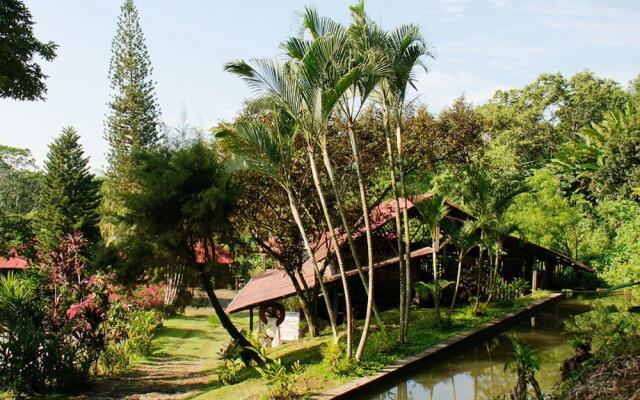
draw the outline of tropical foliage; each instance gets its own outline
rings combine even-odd
[[[27,150],[0,145],[0,256],[20,256],[31,262],[29,270],[0,277],[0,387],[22,392],[48,392],[100,374],[123,370],[138,357],[152,354],[154,332],[166,314],[181,311],[200,288],[216,314],[208,328],[222,327],[232,339],[228,357],[214,369],[219,381],[230,386],[254,366],[268,384],[270,398],[294,398],[300,395],[296,382],[305,368],[266,358],[266,352],[227,315],[215,289],[239,285],[257,272],[276,267],[289,279],[297,295],[287,306],[301,311],[313,339],[331,338],[322,351],[323,365],[338,377],[373,371],[397,355],[424,348],[462,326],[460,314],[481,322],[501,307],[512,308],[528,289],[527,281],[503,279],[504,243],[513,235],[578,259],[597,270],[595,278],[568,272],[564,280],[578,287],[640,283],[640,77],[626,90],[618,83],[585,70],[567,78],[560,73],[544,74],[523,87],[497,91],[489,101],[474,106],[462,96],[436,114],[412,98],[434,55],[419,26],[409,23],[386,30],[367,14],[362,0],[349,8],[351,19],[344,25],[308,6],[300,13],[298,33],[280,42],[283,57],[228,61],[223,68],[243,81],[256,93],[232,120],[220,122],[208,132],[190,126],[185,116],[177,128],[162,125],[149,54],[134,0],[124,0],[114,36],[108,75],[111,86],[104,135],[108,143],[106,177],[94,177],[75,130],[67,127],[52,143],[42,171]],[[0,9],[0,97],[34,100],[45,96],[45,77],[34,57],[53,60],[57,45],[36,40],[29,11],[20,0],[9,0]],[[383,313],[374,301],[384,288],[376,287],[377,241],[383,238],[397,259],[397,311]],[[637,335],[636,325],[624,325],[618,311],[575,319],[576,334],[608,324],[602,347],[625,351],[622,335]],[[538,398],[535,354],[515,341],[512,366],[519,376],[514,396],[522,399],[531,384]],[[430,245],[428,264],[420,265],[410,257],[419,242]],[[376,213],[384,203],[393,213],[388,225],[379,226]],[[464,222],[452,215],[456,203],[472,216]],[[412,281],[422,267],[429,278],[425,283]],[[326,280],[331,271],[338,293],[332,293]],[[420,309],[434,304],[433,318]],[[455,281],[444,273],[454,264]]]

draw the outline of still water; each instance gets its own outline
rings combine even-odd
[[[504,365],[513,349],[507,338],[500,334],[492,339],[468,347],[435,362],[427,363],[386,386],[381,386],[373,389],[357,399],[364,400],[409,400],[418,399],[441,400],[472,400],[491,399],[499,395],[509,392],[516,382],[514,374],[504,371]],[[535,316],[522,321],[504,333],[517,334],[518,340],[536,349],[541,368],[536,374],[543,391],[548,389],[560,379],[559,370],[564,360],[573,353],[572,347],[567,343],[568,335],[563,334],[563,321],[573,316],[591,310],[589,302],[580,296],[573,299],[567,299],[539,311]]]

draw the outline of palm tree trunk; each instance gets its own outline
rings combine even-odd
[[[396,208],[395,216],[396,236],[398,250],[399,260],[400,299],[399,304],[399,343],[406,343],[405,321],[406,317],[405,309],[406,307],[406,291],[405,265],[404,249],[402,245],[402,225],[400,213],[400,206],[396,175],[396,164],[389,126],[388,110],[383,102],[383,121],[386,144],[388,156],[388,164],[390,171],[392,193],[395,200]]]
[[[365,187],[360,168],[360,154],[356,137],[350,121],[348,125],[348,130],[357,177],[366,238],[367,248],[368,284],[363,281],[367,294],[367,305],[363,330],[355,355],[356,360],[360,360],[368,337],[370,327],[372,311],[374,312],[379,325],[383,330],[382,321],[378,314],[375,306],[374,293],[374,282],[373,249],[371,229],[369,217],[368,204]],[[362,280],[361,268],[358,261],[356,264]],[[352,241],[350,232],[349,234],[350,246]],[[352,252],[355,252],[355,246],[352,246]]]
[[[260,358],[256,352],[252,350],[253,346],[238,330],[225,312],[216,295],[207,272],[204,264],[197,264],[197,267],[202,285],[219,320],[224,329],[228,332],[232,339],[235,340],[242,349],[242,357],[245,362],[252,360],[258,364],[263,365],[265,361]]]
[[[491,280],[489,293],[487,301],[488,305],[492,298],[494,293],[496,280],[498,279],[498,274],[500,257],[499,256],[500,250],[501,248],[499,240],[497,240],[495,246],[496,253],[495,258],[495,264],[494,269],[491,275]]]
[[[285,271],[291,280],[297,295],[300,306],[303,312],[309,328],[309,332],[311,337],[317,337],[318,333],[317,329],[316,322],[309,306],[309,302],[305,296],[306,291],[301,287],[297,277],[295,273],[286,268],[285,267]],[[297,274],[303,282],[305,277],[301,274]]]
[[[302,222],[302,220],[293,194],[289,188],[285,188],[287,193],[291,212],[302,237],[304,246],[306,250],[319,283],[326,307],[329,318],[334,340],[338,341],[338,335],[336,318],[328,291],[324,283],[324,279],[318,267],[315,255],[312,249]]]
[[[322,155],[324,164],[335,196],[340,218],[358,274],[363,284],[367,297],[369,297],[369,284],[362,268],[358,252],[353,239],[353,235],[344,208],[340,195],[340,191],[334,176],[333,169],[326,144],[322,145]],[[366,234],[367,248],[369,260],[369,271],[373,266],[373,255],[371,233],[365,187],[360,173],[359,164],[359,156],[358,154],[356,165],[361,200]],[[378,323],[382,326],[382,322],[374,302],[372,308]]]
[[[462,249],[460,249],[461,254],[460,254],[458,262],[458,266],[456,280],[453,297],[452,300],[449,310],[449,314],[451,315],[455,306],[455,304],[459,288],[460,283],[461,275],[463,260],[464,256],[463,255]]]
[[[478,256],[478,270],[476,274],[476,296],[475,303],[472,309],[473,313],[477,313],[480,300],[481,284],[480,280],[482,275],[483,262],[484,246],[480,243],[478,246],[479,255]],[[484,238],[484,232],[485,231],[481,230],[480,239],[481,243]]]
[[[404,310],[405,314],[404,321],[404,331],[406,336],[408,329],[409,314],[411,303],[412,288],[411,267],[411,238],[408,211],[408,204],[405,181],[404,178],[404,156],[402,140],[402,132],[400,124],[400,121],[397,121],[396,133],[396,137],[398,156],[398,168],[400,180],[400,195],[404,200],[404,204],[402,211],[404,226],[404,236],[406,260],[405,263],[406,294],[405,292],[406,300],[405,298],[406,305]]]
[[[439,292],[438,285],[437,259],[437,247],[435,244],[435,240],[432,241],[433,246],[432,251],[432,259],[434,278],[434,290],[433,295],[434,301],[435,313],[437,321],[441,321],[440,310],[440,299],[441,293]]]
[[[352,340],[353,329],[352,324],[352,311],[351,298],[344,264],[339,244],[335,235],[334,227],[329,214],[325,196],[322,187],[316,165],[313,148],[309,147],[308,152],[314,183],[320,199],[322,209],[330,238],[337,259],[343,285],[343,289],[345,298],[346,316],[347,344],[347,358],[351,358],[353,352],[352,349],[353,345]]]

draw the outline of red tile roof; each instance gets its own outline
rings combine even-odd
[[[28,268],[28,262],[24,259],[20,257],[12,257],[6,258],[0,257],[0,270],[24,269]]]
[[[224,247],[215,245],[214,247],[216,260],[217,264],[224,265],[229,265],[233,263],[234,259],[232,254],[230,250]],[[205,247],[200,243],[195,245],[196,261],[198,263],[205,263]],[[211,252],[211,248],[209,246],[209,252]]]
[[[269,270],[253,277],[240,291],[228,306],[226,310],[229,313],[237,312],[257,305],[261,303],[278,300],[296,294],[295,289],[291,280],[283,270]],[[309,288],[313,288],[315,285],[314,272],[311,263],[304,263],[302,271],[305,280]],[[374,268],[380,268],[398,264],[400,258],[396,256],[374,264]],[[416,250],[411,253],[411,258],[415,258],[424,255],[431,254],[432,250],[430,246]],[[341,279],[340,274],[329,275],[329,269],[325,269],[325,282],[333,282]],[[358,272],[354,269],[346,272],[346,276],[352,276]],[[362,268],[366,271],[367,267]]]
[[[295,294],[295,289],[289,277],[281,270],[270,270],[253,277],[238,293],[225,311],[232,313],[237,312],[265,302],[278,300]],[[390,199],[373,208],[371,214],[371,226],[374,230],[384,225],[395,217],[396,205],[396,199]],[[511,238],[520,241],[522,246],[532,248],[556,257],[571,266],[592,272],[588,266],[556,252],[517,238]],[[328,233],[324,233],[319,239],[314,254],[319,265],[326,258],[331,245]],[[302,273],[309,289],[315,286],[314,273],[311,260],[307,260],[302,267]],[[414,196],[406,202],[409,210],[415,207],[415,204],[431,197],[430,192]],[[396,265],[399,261],[399,256],[375,263],[374,268]],[[431,246],[412,251],[411,259],[433,253]],[[325,271],[325,282],[332,282],[341,279],[339,274],[331,274],[328,267]],[[340,228],[335,230],[340,247],[346,243],[346,237]],[[447,201],[450,208],[456,210],[467,218],[474,218],[455,204]],[[364,234],[364,228],[362,227],[353,232],[354,239]],[[356,274],[357,269],[347,271],[348,276]],[[404,206],[404,199],[399,199],[400,205]]]

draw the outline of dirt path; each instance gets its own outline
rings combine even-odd
[[[176,321],[168,320],[159,335],[161,350],[158,355],[149,358],[145,361],[137,364],[124,374],[102,379],[80,394],[70,398],[79,400],[90,399],[106,400],[111,399],[183,399],[192,397],[206,390],[215,379],[212,367],[215,352],[226,336],[220,327],[213,329],[208,326],[206,320],[214,311],[210,308],[200,308],[187,310],[188,318],[184,317]],[[224,305],[228,304],[235,293],[229,291],[216,291]]]
[[[195,360],[186,360],[178,361],[167,358],[157,358],[134,367],[135,369],[125,374],[115,377],[102,380],[85,393],[73,398],[78,399],[182,399],[190,397],[202,391],[212,382],[212,371],[205,366],[203,362]]]

